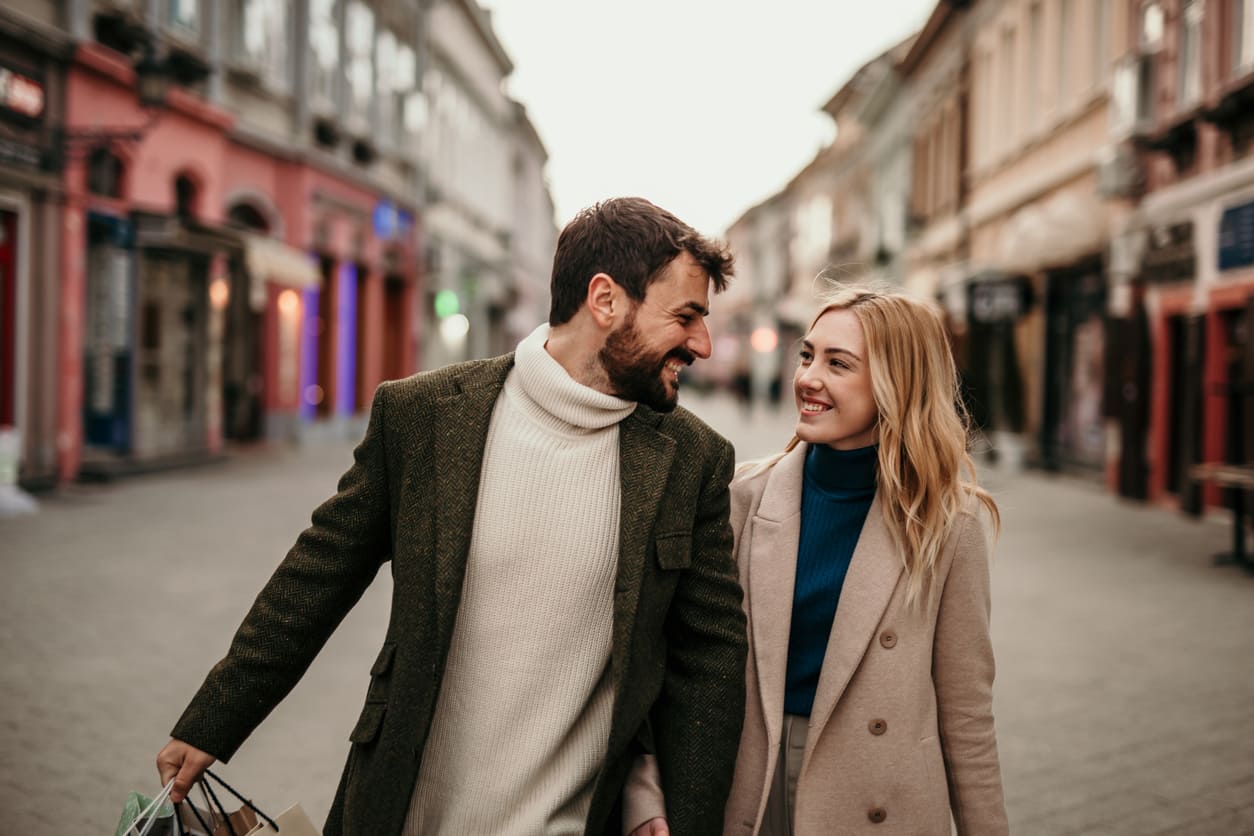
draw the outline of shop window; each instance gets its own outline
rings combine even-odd
[[[340,28],[336,0],[311,0],[309,8],[309,43],[311,54],[309,80],[311,97],[316,105],[325,110],[333,110],[339,99],[339,85],[337,80],[340,69]]]
[[[1238,76],[1254,70],[1254,0],[1232,0],[1232,18],[1231,23],[1232,39],[1232,67],[1234,76]]]
[[[1110,9],[1109,0],[1093,0],[1093,47],[1092,82],[1096,87],[1103,83],[1109,60],[1108,46],[1110,38]]]
[[[289,60],[291,21],[291,0],[234,0],[230,17],[232,48],[234,59],[260,75],[270,84],[280,89],[287,89],[290,81]]]
[[[174,186],[175,194],[175,205],[177,217],[185,220],[197,218],[199,191],[195,182],[192,178],[185,174],[176,177]]]
[[[90,193],[111,198],[121,198],[123,179],[125,168],[121,159],[107,148],[102,147],[92,151],[88,158],[87,173],[87,186]]]
[[[1135,124],[1150,124],[1155,117],[1155,104],[1157,77],[1156,67],[1158,53],[1162,50],[1163,41],[1164,17],[1161,5],[1155,0],[1141,6],[1138,40],[1138,57],[1135,69]]]
[[[166,20],[171,27],[184,33],[194,36],[198,35],[200,26],[200,19],[199,0],[167,0],[166,7]]]
[[[350,93],[350,115],[359,122],[359,127],[368,127],[370,123],[370,106],[375,94],[375,79],[373,59],[375,32],[375,20],[373,11],[360,0],[352,0],[347,8],[345,24],[345,35],[347,51],[346,60],[346,71]]]
[[[1203,7],[1200,0],[1186,0],[1184,6],[1180,34],[1179,82],[1177,103],[1182,107],[1197,102],[1201,93],[1201,34]]]
[[[238,203],[231,207],[228,213],[228,219],[231,223],[246,229],[264,234],[270,234],[270,224],[262,212],[255,207],[247,203]]]

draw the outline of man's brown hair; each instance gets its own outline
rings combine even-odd
[[[733,257],[723,243],[705,237],[669,212],[642,198],[626,197],[606,200],[581,211],[566,225],[559,237],[552,271],[550,325],[557,326],[569,321],[584,303],[591,278],[598,273],[608,274],[637,302],[644,300],[648,286],[658,279],[667,265],[685,250],[709,275],[716,293],[724,290],[733,271]]]

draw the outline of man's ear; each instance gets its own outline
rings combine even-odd
[[[612,277],[602,272],[594,275],[589,282],[586,301],[586,305],[598,326],[608,328],[612,325],[616,314],[621,307],[622,290]]]

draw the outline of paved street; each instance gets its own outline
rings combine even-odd
[[[996,709],[1012,830],[1017,834],[1254,834],[1254,577],[1211,565],[1211,555],[1228,545],[1225,520],[1194,521],[1173,513],[1115,502],[1095,485],[1073,479],[991,474],[990,481],[1003,510],[1004,529],[994,566],[994,628],[999,667]],[[218,656],[262,583],[350,459],[347,444],[322,443],[301,448],[242,452],[224,464],[72,489],[43,501],[38,516],[0,521],[0,550],[5,582],[0,593],[0,811],[0,834],[111,833],[127,791],[156,789],[153,759],[182,707]],[[297,688],[223,772],[273,811],[299,799],[318,823],[326,814],[386,620],[391,582],[381,576]],[[753,457],[781,447],[791,423],[784,415],[749,422],[737,407],[720,399],[691,404]]]

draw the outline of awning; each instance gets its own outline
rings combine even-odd
[[[1006,221],[1001,236],[997,262],[999,266],[1013,272],[1027,273],[1067,264],[1079,258],[1102,251],[1108,238],[1109,221],[1107,208],[1096,195],[1072,190],[1058,193],[1045,200],[1018,210]]]
[[[294,288],[316,287],[321,281],[321,274],[315,256],[288,245],[276,239],[253,234],[244,234],[245,265],[250,277],[249,299],[252,310],[263,311],[266,304],[266,282],[272,282]]]

